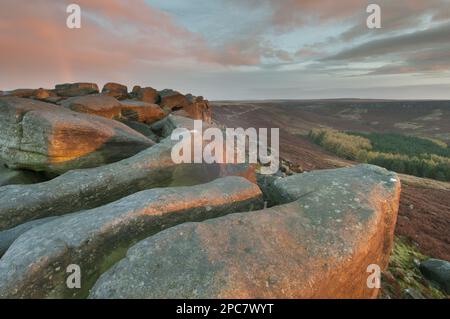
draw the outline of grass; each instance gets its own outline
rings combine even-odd
[[[383,273],[382,280],[382,290],[379,298],[390,298],[394,299],[401,298],[409,298],[406,292],[406,289],[413,289],[421,294],[424,298],[431,299],[444,299],[449,297],[421,275],[420,271],[416,265],[415,260],[420,262],[430,258],[422,254],[407,239],[400,237],[395,237],[394,248],[392,252],[388,269]]]

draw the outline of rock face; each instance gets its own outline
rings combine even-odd
[[[110,82],[110,83],[105,84],[102,90],[102,94],[110,96],[119,99],[119,100],[128,98],[128,90],[127,86],[121,84],[115,83]]]
[[[152,141],[137,132],[118,122],[95,116],[73,112],[54,105],[27,99],[3,97],[0,100],[0,158],[10,167],[50,172],[59,174],[74,169],[98,166],[102,164],[114,162],[133,155],[140,151],[154,145]]]
[[[273,189],[279,191],[280,202],[294,200],[290,203],[259,211],[231,215],[198,223],[183,224],[156,234],[130,248],[125,258],[100,277],[91,293],[90,298],[371,298],[377,296],[378,290],[367,287],[367,266],[377,264],[382,269],[386,267],[390,253],[400,194],[400,182],[396,175],[383,169],[368,165],[363,165],[347,169],[331,170],[291,176],[275,183]]]
[[[65,97],[70,97],[86,95],[91,94],[99,93],[99,89],[96,83],[67,83],[65,84],[59,84],[55,86],[55,93],[60,96]]]
[[[49,221],[53,220],[58,217],[50,217],[31,221],[20,225],[11,229],[3,231],[0,231],[0,258],[18,237],[29,230],[33,228],[44,224],[49,222]]]
[[[139,86],[135,86],[132,91],[132,96],[141,101],[152,104],[159,103],[160,101],[159,95],[157,90],[153,88],[149,87],[142,88]]]
[[[5,164],[0,162],[0,186],[19,184],[30,184],[42,182],[46,180],[46,179],[42,174],[26,170],[13,170],[5,167]]]
[[[233,169],[229,168],[230,165],[206,164],[175,164],[171,157],[171,149],[176,142],[167,137],[158,144],[122,161],[91,169],[70,171],[65,174],[44,183],[29,185],[23,185],[7,186],[0,188],[0,230],[11,228],[31,220],[50,216],[61,215],[85,209],[97,207],[142,190],[155,187],[192,185],[208,182],[219,177],[231,175],[236,176],[244,176],[254,181],[254,172],[250,165],[242,164]],[[191,129],[193,125],[193,120],[171,116],[163,122],[171,129],[182,126]]]
[[[208,101],[203,99],[203,97],[193,97],[189,100],[189,104],[185,105],[183,109],[177,112],[183,115],[193,119],[202,120],[207,123],[211,123],[212,119],[212,114],[210,106]]]
[[[101,116],[110,119],[119,119],[121,115],[122,104],[115,98],[110,96],[104,95],[85,95],[87,96],[73,97],[65,100],[60,104],[66,108],[77,112],[91,114]]]
[[[161,107],[172,111],[173,110],[182,109],[189,105],[190,103],[187,97],[180,93],[176,91],[168,89],[159,92],[160,99],[160,103]]]
[[[10,298],[80,297],[87,293],[102,269],[120,259],[129,245],[161,230],[184,222],[198,221],[234,212],[244,211],[262,207],[262,194],[257,186],[240,177],[227,177],[207,184],[188,187],[153,189],[134,194],[119,201],[96,209],[59,218],[29,231],[17,239],[0,261],[0,297]],[[66,285],[66,269],[69,264],[77,264],[83,269],[82,290],[68,289]]]
[[[446,293],[450,295],[450,262],[442,260],[434,259],[430,259],[420,263],[420,270],[425,277],[430,280],[438,284]]]
[[[155,104],[148,103],[140,101],[129,100],[121,101],[121,117],[126,119],[144,123],[151,124],[164,118],[166,114],[159,105]]]

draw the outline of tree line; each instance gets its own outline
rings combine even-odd
[[[450,181],[450,150],[445,143],[428,139],[398,134],[383,133],[368,133],[342,132],[330,129],[312,129],[309,134],[310,139],[319,145],[343,158],[360,162],[373,164],[401,173],[444,181]]]

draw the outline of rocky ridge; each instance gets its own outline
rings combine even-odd
[[[369,264],[386,268],[392,246],[400,193],[400,182],[396,174],[371,165],[362,165],[349,168],[296,174],[282,167],[288,177],[258,175],[254,164],[175,164],[171,158],[172,141],[169,136],[174,129],[183,127],[192,131],[194,118],[204,120],[204,127],[214,126],[208,101],[172,90],[158,91],[152,88],[135,86],[131,93],[123,84],[107,83],[100,93],[98,86],[90,82],[56,85],[54,90],[17,90],[3,93],[0,99],[0,159],[7,165],[0,172],[0,177],[16,172],[27,178],[3,178],[0,190],[0,298],[207,298],[221,297],[268,298],[375,298],[379,289],[367,286]],[[67,267],[73,264],[80,266],[82,280],[80,289],[67,287]]]

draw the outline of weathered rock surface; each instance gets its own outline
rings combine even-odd
[[[168,89],[166,89],[159,92],[160,100],[160,104],[161,108],[171,110],[169,111],[180,109],[182,109],[189,105],[190,103],[187,97],[180,93],[176,91]]]
[[[94,95],[89,95],[77,97],[73,97],[63,101],[61,105],[73,111],[101,116],[110,119],[119,119],[121,116],[122,104],[115,98],[110,96],[104,95],[96,94]]]
[[[144,123],[151,124],[164,118],[166,114],[159,105],[155,104],[148,103],[140,101],[130,100],[122,100],[121,103],[121,117],[126,119],[140,122]]]
[[[70,111],[54,105],[28,99],[1,97],[0,102],[0,157],[9,167],[59,173],[78,168],[92,167],[121,160],[153,145],[152,141],[121,123],[100,117]]]
[[[25,170],[13,170],[5,167],[4,164],[0,163],[0,186],[24,184],[30,184],[42,182],[48,180],[42,174],[31,171]]]
[[[113,203],[88,211],[59,218],[27,232],[16,240],[0,261],[0,297],[6,298],[82,297],[104,269],[119,259],[125,252],[127,247],[138,240],[172,226],[189,221],[199,221],[223,215],[262,207],[262,193],[256,185],[240,177],[226,177],[207,184],[187,187],[153,189],[137,193]],[[81,290],[68,289],[66,285],[66,267],[70,264],[78,264],[83,271],[82,276]]]
[[[66,97],[70,97],[86,95],[90,94],[99,93],[99,89],[96,83],[67,83],[65,84],[59,84],[55,86],[55,93],[59,96]]]
[[[440,286],[446,293],[450,295],[450,262],[442,260],[436,259],[428,259],[420,264],[420,270],[423,275],[428,279],[434,282]]]
[[[0,258],[7,250],[18,237],[29,230],[33,228],[44,224],[59,217],[50,217],[31,221],[20,225],[11,229],[3,231],[0,231]]]
[[[153,88],[149,87],[142,88],[139,86],[135,86],[132,91],[132,96],[137,99],[144,102],[153,104],[158,103],[160,102],[160,98],[157,90]]]
[[[29,98],[34,95],[35,90],[33,89],[17,89],[9,91],[3,93],[4,96],[16,97],[25,98]]]
[[[92,290],[90,298],[367,298],[376,297],[378,291],[367,287],[367,265],[378,264],[382,269],[386,267],[390,253],[400,194],[400,182],[396,175],[383,169],[368,165],[363,165],[350,168],[290,176],[273,188],[280,191],[282,201],[296,199],[290,203],[259,211],[231,215],[198,223],[188,223],[168,229],[140,242],[128,250],[127,257],[101,276]]]
[[[53,92],[52,91],[41,88],[40,88],[36,90],[35,90],[32,97],[39,100],[45,100],[51,97],[56,97],[56,94]]]
[[[118,83],[114,83],[110,82],[110,83],[105,84],[102,90],[102,94],[110,96],[119,99],[119,100],[128,98],[128,90],[127,86]]]
[[[208,182],[216,178],[229,175],[246,176],[252,179],[253,167],[244,164],[232,169],[228,165],[204,164],[175,164],[171,157],[171,149],[176,142],[167,138],[160,143],[133,156],[118,162],[96,168],[71,171],[49,181],[39,184],[6,186],[0,188],[0,230],[8,229],[33,219],[65,214],[91,208],[97,207],[142,190],[156,187],[193,185]],[[171,128],[180,127],[193,128],[193,120],[171,116],[164,123]]]

